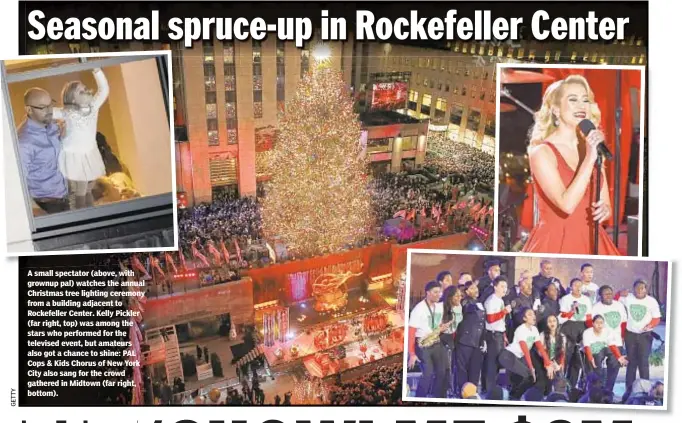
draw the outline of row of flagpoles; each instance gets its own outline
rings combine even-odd
[[[212,265],[206,254],[202,253],[196,245],[197,241],[192,242],[191,247],[191,256],[194,260],[189,265],[181,248],[177,253],[179,261],[179,268],[173,256],[174,253],[168,252],[163,253],[166,270],[164,270],[159,258],[150,253],[144,264],[142,262],[137,254],[133,254],[130,260],[130,264],[133,269],[141,273],[146,279],[152,279],[157,273],[164,279],[167,272],[178,273],[179,269],[186,270],[190,268],[220,266],[224,263],[227,264],[231,261],[231,256],[223,240],[221,240],[219,250],[213,241],[209,240],[206,247],[207,253],[211,258]],[[234,244],[236,252],[236,258],[241,267],[243,261],[240,247],[235,239]]]
[[[477,220],[487,215],[494,216],[494,209],[491,205],[487,207],[479,201],[477,203],[472,197],[468,202],[463,200],[458,203],[450,202],[444,213],[441,204],[434,204],[431,209],[431,218],[435,220],[438,224],[442,217],[455,214],[456,211],[461,211],[468,208],[470,214],[472,214]],[[403,209],[395,213],[393,218],[402,218],[409,221],[415,220],[418,212],[416,208],[410,209],[412,210]],[[419,213],[424,219],[426,216],[426,207],[422,207]]]

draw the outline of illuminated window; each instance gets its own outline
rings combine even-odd
[[[463,105],[458,103],[454,103],[452,108],[450,112],[450,123],[451,123],[455,125],[461,125],[463,114],[464,108],[463,110]]]
[[[207,104],[205,105],[206,109],[206,115],[207,119],[216,119],[217,117],[217,104]]]
[[[643,54],[641,54],[639,60],[639,65],[644,64],[645,60],[645,55]]]
[[[467,43],[463,43],[462,48],[462,53],[467,53],[468,49],[468,47]]]
[[[592,57],[592,63],[596,63],[598,58],[598,53],[594,53]]]
[[[485,53],[485,46],[481,44],[479,48],[479,53],[477,53],[481,56],[483,56]]]
[[[569,60],[573,61],[571,62],[576,61],[577,57],[577,51],[573,51],[571,57],[571,59]]]
[[[225,109],[226,117],[227,139],[228,144],[237,144],[238,135],[237,124],[236,82],[235,53],[234,41],[223,41],[223,61],[225,85]]]
[[[499,46],[501,47],[498,47],[497,54],[498,57],[502,57],[503,55],[503,47]]]
[[[206,72],[206,68],[205,70],[205,77],[204,75],[205,89],[207,91],[215,91],[216,89],[216,79],[215,75],[210,74]],[[214,68],[211,69],[214,71]]]
[[[454,50],[455,52],[459,52],[460,50],[461,43],[459,41],[457,42],[456,42]]]
[[[495,47],[494,45],[490,45],[488,48],[488,56],[493,56],[495,51]]]
[[[589,61],[590,54],[589,51],[585,51],[584,55],[583,56],[583,61],[585,62]]]
[[[408,108],[411,110],[415,111],[417,110],[417,106],[419,95],[418,91],[410,90],[408,96]]]
[[[216,77],[214,59],[213,43],[211,39],[203,42],[203,63],[205,90],[205,105],[207,129],[208,146],[219,146],[219,137],[217,113]]]
[[[637,60],[637,57],[635,56],[634,55],[631,59],[631,64],[636,64]]]
[[[644,41],[640,38],[641,39],[637,39],[636,44],[636,46],[642,46],[643,42]]]
[[[217,119],[207,119],[208,144],[211,146],[219,145],[219,135],[217,125]]]
[[[429,115],[430,117],[431,111],[431,102],[432,96],[429,94],[424,94],[422,98],[421,111],[422,114]]]
[[[204,63],[213,63],[214,61],[214,53],[213,48],[214,48],[212,40],[207,40],[203,41],[203,57]]]
[[[252,57],[253,75],[252,79],[253,101],[254,118],[262,118],[263,114],[262,95],[263,84],[262,67],[262,46],[260,41],[256,40],[252,40]]]
[[[260,91],[262,90],[263,82],[263,76],[261,75],[253,75],[253,90],[256,91]]]
[[[76,43],[69,43],[69,48],[71,52],[75,54],[80,53],[81,49],[81,48],[80,44]]]
[[[536,60],[535,59],[536,51],[535,49],[531,49],[529,52],[528,59],[532,61]]]
[[[547,50],[545,56],[545,62],[549,62],[551,57],[551,51]]]
[[[524,57],[525,49],[523,48],[519,48],[517,56],[517,59],[522,59]]]
[[[236,118],[236,103],[230,102],[225,104],[226,110],[226,116],[227,120]]]
[[[447,109],[447,100],[444,98],[438,98],[436,104],[436,108],[434,116],[437,119],[441,120],[445,118],[445,113]]]
[[[555,54],[555,61],[560,61],[561,57],[561,51],[559,50],[557,50]]]
[[[507,58],[513,58],[514,51],[514,47],[509,47],[508,50],[507,54]]]

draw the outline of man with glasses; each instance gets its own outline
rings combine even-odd
[[[60,128],[53,119],[53,110],[54,102],[48,92],[39,88],[31,88],[24,94],[24,101],[27,117],[17,130],[20,157],[30,196],[40,208],[49,214],[61,212],[69,210],[68,191],[66,181],[58,167],[58,158],[61,147],[60,136]]]

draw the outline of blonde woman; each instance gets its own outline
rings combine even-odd
[[[535,186],[539,210],[539,220],[530,235],[524,247],[525,252],[577,254],[593,254],[593,234],[595,229],[599,231],[599,255],[619,255],[618,250],[600,225],[611,216],[611,208],[605,175],[602,173],[602,190],[599,202],[592,202],[595,197],[593,180],[596,176],[595,163],[598,156],[597,146],[605,140],[601,130],[592,130],[586,138],[577,127],[583,119],[590,119],[598,128],[601,115],[587,80],[580,75],[572,75],[549,86],[544,95],[542,107],[535,115],[535,123],[531,131],[529,153],[530,166]]]
[[[97,84],[97,92],[93,93],[82,81],[71,81],[65,85],[62,92],[64,108],[55,110],[55,118],[65,121],[65,130],[62,140],[62,150],[59,157],[59,169],[68,181],[70,194],[74,199],[73,208],[78,209],[95,205],[92,190],[97,179],[106,174],[104,162],[98,148],[96,139],[98,116],[99,110],[108,97],[109,89],[106,77],[100,68],[92,70]]]

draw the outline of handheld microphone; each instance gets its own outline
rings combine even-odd
[[[592,130],[596,129],[592,121],[588,119],[584,119],[578,124],[579,128],[586,137]],[[598,152],[607,160],[611,160],[613,157],[611,153],[608,149],[604,142],[601,142],[597,147]]]

